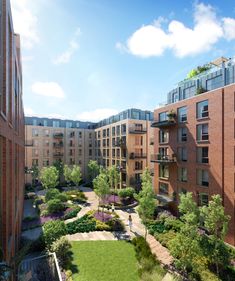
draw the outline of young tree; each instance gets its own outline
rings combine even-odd
[[[63,169],[65,181],[68,183],[68,182],[72,181],[71,176],[72,170],[68,165],[64,165],[64,169]]]
[[[224,246],[223,248],[223,241],[227,233],[228,229],[228,225],[230,218],[230,216],[226,215],[224,211],[224,209],[220,195],[213,195],[211,201],[210,200],[208,206],[203,206],[201,209],[201,215],[203,219],[204,223],[204,227],[208,230],[209,236],[214,247],[213,251],[210,256],[211,260],[216,266],[216,270],[218,275],[219,273],[219,267],[224,265],[225,260],[221,257],[221,249],[224,253],[223,256],[227,256],[227,253],[224,252],[225,248]]]
[[[71,178],[72,182],[77,186],[75,187],[78,187],[80,182],[82,178],[82,176],[80,166],[76,165],[74,165],[71,173]]]
[[[147,221],[153,217],[156,205],[156,202],[152,186],[152,181],[149,170],[146,168],[142,176],[142,189],[141,191],[136,197],[139,202],[139,206],[137,210],[145,226],[145,240],[147,236]]]
[[[92,160],[90,160],[88,164],[88,171],[89,177],[91,181],[96,178],[96,177],[99,173],[100,168],[97,162],[98,161]]]
[[[94,190],[97,195],[99,198],[99,204],[100,206],[100,202],[105,200],[106,196],[110,193],[110,187],[108,182],[108,178],[106,173],[103,172],[99,174],[93,181]],[[103,214],[104,212],[104,204],[103,206]]]
[[[39,169],[37,165],[33,165],[30,170],[32,177],[32,185],[35,186],[35,183],[39,176]]]
[[[108,167],[108,178],[110,186],[110,189],[115,189],[115,191],[117,190],[117,186],[120,181],[120,173],[115,165]]]
[[[58,180],[59,174],[57,169],[53,166],[49,167],[45,167],[41,170],[40,175],[40,179],[44,188],[55,188],[58,184]]]
[[[62,180],[64,168],[64,165],[62,161],[60,160],[56,160],[53,164],[54,168],[55,166],[58,171],[59,175],[59,181],[61,182]]]

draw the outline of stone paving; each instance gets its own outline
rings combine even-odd
[[[70,235],[66,235],[69,241],[80,241],[97,240],[118,240],[113,233],[106,231],[96,231],[94,232],[82,233],[78,233]]]

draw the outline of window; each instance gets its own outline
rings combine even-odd
[[[168,156],[168,147],[160,147],[159,150],[159,155],[162,156]]]
[[[107,129],[107,137],[109,137],[110,133],[110,129],[108,127]]]
[[[178,93],[175,93],[172,95],[172,99],[173,103],[177,102],[179,99]]]
[[[49,130],[44,130],[44,135],[45,137],[49,137]]]
[[[187,88],[183,90],[183,99],[186,99],[195,95],[195,88],[196,90],[195,86],[193,86],[188,88]]]
[[[45,157],[49,157],[49,150],[48,149],[44,149],[43,152],[43,156]]]
[[[38,157],[39,153],[38,149],[33,149],[32,152],[32,156],[34,157]]]
[[[116,127],[116,134],[119,135],[120,135],[120,125]]]
[[[159,133],[159,143],[167,143],[168,142],[169,134],[168,136],[168,131],[162,130],[160,130]]]
[[[47,160],[43,160],[43,166],[46,167],[44,166],[49,166],[49,160],[45,159]]]
[[[220,75],[218,76],[213,78],[206,81],[206,87],[208,91],[218,88],[223,86],[223,79],[222,75]]]
[[[47,126],[47,120],[43,120],[43,126]]]
[[[38,140],[33,140],[33,146],[38,147],[39,145],[39,144]]]
[[[115,134],[115,127],[112,127],[112,136],[116,135]]]
[[[32,159],[32,166],[38,166],[38,159]]]
[[[197,150],[197,162],[200,163],[206,164],[209,163],[208,152],[208,147],[198,147]]]
[[[92,149],[89,149],[89,156],[92,156]]]
[[[159,165],[159,177],[162,178],[169,178],[169,167],[166,165]]]
[[[53,122],[52,126],[55,127],[60,127],[60,121],[53,121]]]
[[[209,140],[208,129],[208,124],[199,124],[201,125],[197,125],[197,141],[205,141]]]
[[[72,128],[72,122],[66,122],[66,128]]]
[[[79,132],[79,138],[82,138],[82,132]]]
[[[187,107],[180,107],[182,108],[178,108],[178,121],[179,123],[183,123],[187,121]]]
[[[89,139],[92,139],[92,133],[89,133]]]
[[[33,126],[37,126],[37,119],[33,119]]]
[[[159,194],[164,195],[169,195],[169,191],[168,184],[160,182],[159,183]]]
[[[49,140],[44,140],[44,146],[49,146]]]
[[[33,128],[32,131],[32,136],[34,137],[38,137],[39,135],[39,134],[38,130]]]
[[[207,100],[197,103],[197,117],[198,119],[203,118],[205,118],[209,116],[208,107],[208,100]]]
[[[208,195],[209,194],[203,193],[199,193],[199,197],[198,195],[199,199],[199,205],[201,206],[208,205],[208,200],[209,202]]]
[[[178,170],[178,180],[182,182],[187,182],[187,169],[182,167],[179,167]]]
[[[121,127],[121,134],[125,135],[126,133],[126,124],[122,124]]]
[[[136,161],[135,164],[135,170],[142,170],[143,168],[143,163],[141,160],[140,162]]]
[[[197,171],[197,184],[201,186],[208,187],[209,185],[209,175],[207,170],[203,170],[199,169]]]
[[[179,142],[186,142],[187,140],[187,128],[183,127],[184,128],[179,128],[178,131],[178,138]]]
[[[168,120],[167,112],[161,112],[163,113],[159,113],[159,122],[161,122],[167,120]]]
[[[185,147],[179,147],[178,150],[178,159],[181,161],[186,162],[187,160],[187,148]]]
[[[78,152],[78,156],[82,156],[82,149],[79,149]]]
[[[102,133],[103,137],[106,137],[106,129],[103,129]]]
[[[115,149],[112,149],[112,157],[115,157]]]

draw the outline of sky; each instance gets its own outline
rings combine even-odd
[[[166,100],[167,93],[174,88],[177,83],[185,78],[190,70],[200,65],[207,63],[220,56],[235,57],[235,0],[193,1],[183,0],[179,1],[171,0],[63,0],[11,0],[14,30],[21,35],[23,74],[23,91],[25,115],[30,116],[41,116],[88,121],[98,121],[128,108],[139,108],[145,110],[154,110],[158,105]]]

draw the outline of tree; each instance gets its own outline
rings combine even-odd
[[[62,268],[65,268],[68,263],[70,259],[70,253],[71,245],[67,238],[63,236],[64,237],[60,237],[58,240],[54,241],[51,247],[51,251],[56,253],[56,255]]]
[[[60,160],[56,160],[53,164],[54,168],[55,166],[58,171],[59,175],[59,181],[61,182],[63,176],[64,166],[63,162]]]
[[[82,176],[80,166],[74,165],[71,173],[71,178],[72,182],[77,186],[75,187],[78,187],[80,182],[82,178]]]
[[[92,160],[90,160],[88,164],[88,172],[90,180],[93,181],[99,173],[100,168],[97,162],[98,161]]]
[[[108,177],[106,173],[105,172],[101,172],[93,181],[94,190],[96,194],[99,198],[99,204],[100,206],[100,202],[103,201],[110,192],[110,188],[108,180]],[[103,213],[104,211],[104,203],[103,205]]]
[[[58,184],[58,180],[59,174],[57,169],[53,166],[49,167],[45,167],[41,170],[40,175],[40,179],[44,188],[55,188]]]
[[[68,165],[64,165],[64,170],[63,168],[64,176],[65,180],[67,183],[71,181],[71,176],[72,170]]]
[[[39,170],[38,166],[34,164],[31,168],[30,173],[31,171],[32,179],[32,185],[35,186],[35,183],[39,176]]]
[[[114,189],[116,192],[118,184],[120,181],[120,173],[115,165],[112,166],[110,166],[107,172],[109,184],[110,185],[110,189]]]
[[[181,193],[180,196],[180,203],[178,207],[179,210],[182,216],[181,217],[183,221],[188,221],[189,219],[193,220],[190,222],[193,223],[197,225],[198,227],[200,213],[199,209],[196,203],[193,199],[193,196],[191,192],[187,192],[186,194]]]
[[[204,225],[208,232],[214,249],[211,254],[210,257],[212,262],[215,263],[216,267],[217,274],[219,274],[219,266],[225,266],[224,261],[225,262],[223,258],[221,258],[221,251],[225,253],[222,255],[226,257],[225,249],[223,246],[223,241],[227,233],[228,229],[228,225],[230,218],[230,216],[226,215],[224,211],[224,209],[220,195],[213,195],[211,200],[209,202],[208,206],[203,206],[201,209],[201,215],[203,219]]]
[[[146,168],[142,176],[142,189],[141,191],[136,197],[139,202],[139,206],[137,210],[145,226],[145,240],[147,236],[147,221],[153,217],[156,205],[156,202],[152,186],[152,181],[149,170]]]

